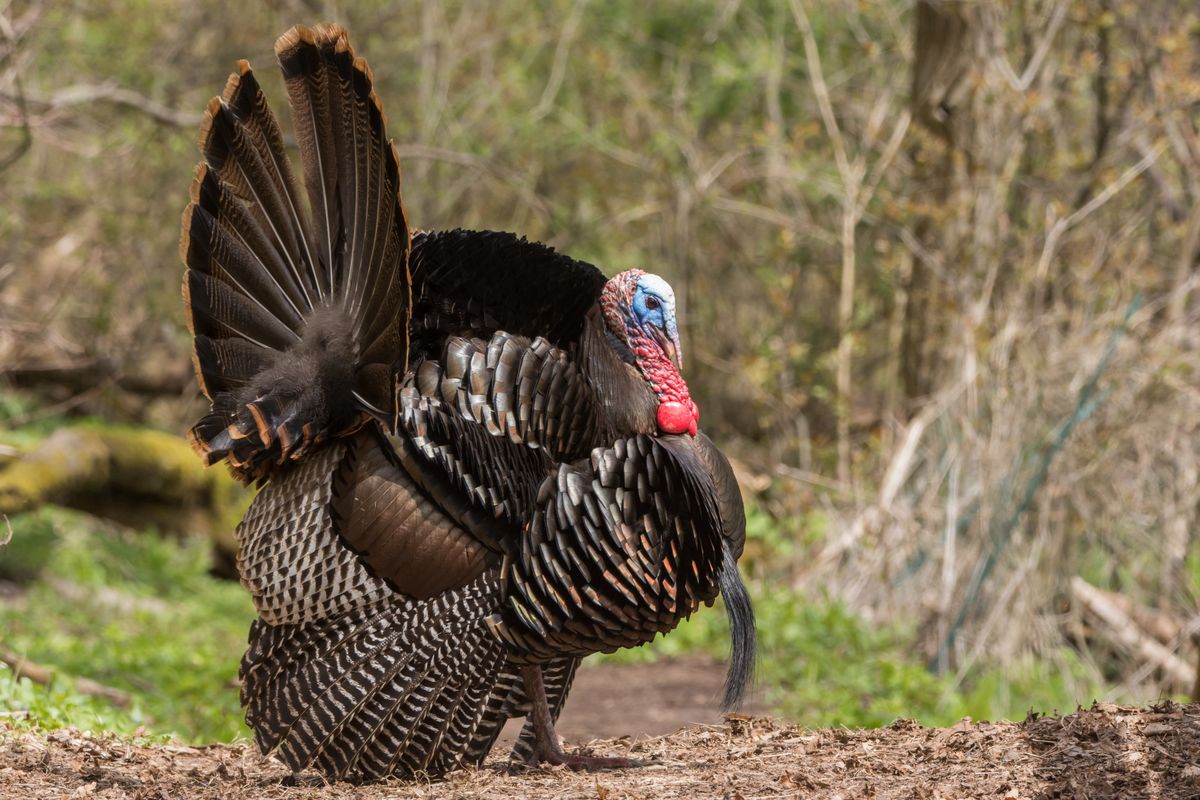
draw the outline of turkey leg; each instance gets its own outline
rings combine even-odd
[[[541,667],[535,665],[522,667],[522,676],[526,694],[530,701],[535,737],[535,745],[532,759],[534,763],[548,763],[554,765],[565,765],[574,770],[593,770],[636,767],[642,765],[636,760],[623,757],[604,757],[569,754],[562,749],[554,724],[546,696]]]

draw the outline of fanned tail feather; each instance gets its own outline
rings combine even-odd
[[[183,293],[194,344],[193,359],[199,385],[212,402],[212,410],[191,430],[190,440],[208,464],[225,459],[243,480],[266,480],[277,465],[304,457],[325,440],[355,431],[369,415],[391,418],[395,376],[404,370],[411,299],[408,269],[409,233],[400,199],[398,158],[386,134],[386,119],[372,87],[369,66],[355,54],[340,26],[295,27],[275,43],[294,116],[307,196],[306,208],[285,152],[281,130],[247,61],[240,62],[221,96],[210,101],[198,143],[204,159],[198,168],[182,223],[181,253],[186,266]]]

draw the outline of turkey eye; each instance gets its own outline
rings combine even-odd
[[[660,304],[659,300],[652,296],[651,296],[646,299],[645,305],[648,310],[655,310],[659,308]]]

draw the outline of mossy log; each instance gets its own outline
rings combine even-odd
[[[171,533],[199,533],[210,537],[223,557],[231,556],[236,550],[232,532],[253,494],[221,468],[206,469],[183,438],[152,430],[102,426],[76,426],[58,430],[0,470],[0,513],[11,515],[28,511],[48,503],[77,508],[139,527],[154,527]]]

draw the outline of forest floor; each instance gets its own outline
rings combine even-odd
[[[1018,723],[963,722],[941,730],[902,720],[877,730],[806,730],[747,715],[716,716],[711,698],[720,681],[719,665],[680,662],[640,666],[604,665],[583,672],[559,727],[571,747],[587,741],[586,748],[598,754],[627,754],[644,762],[640,769],[575,774],[562,768],[536,768],[515,776],[488,769],[462,771],[434,784],[325,785],[318,779],[298,778],[248,744],[196,746],[147,745],[68,730],[37,732],[0,722],[0,798],[52,798],[261,800],[419,798],[652,798],[843,798],[1200,798],[1200,705],[1163,704],[1146,710],[1102,704],[1061,717],[1042,717]],[[638,736],[588,740],[618,731],[640,731]]]

